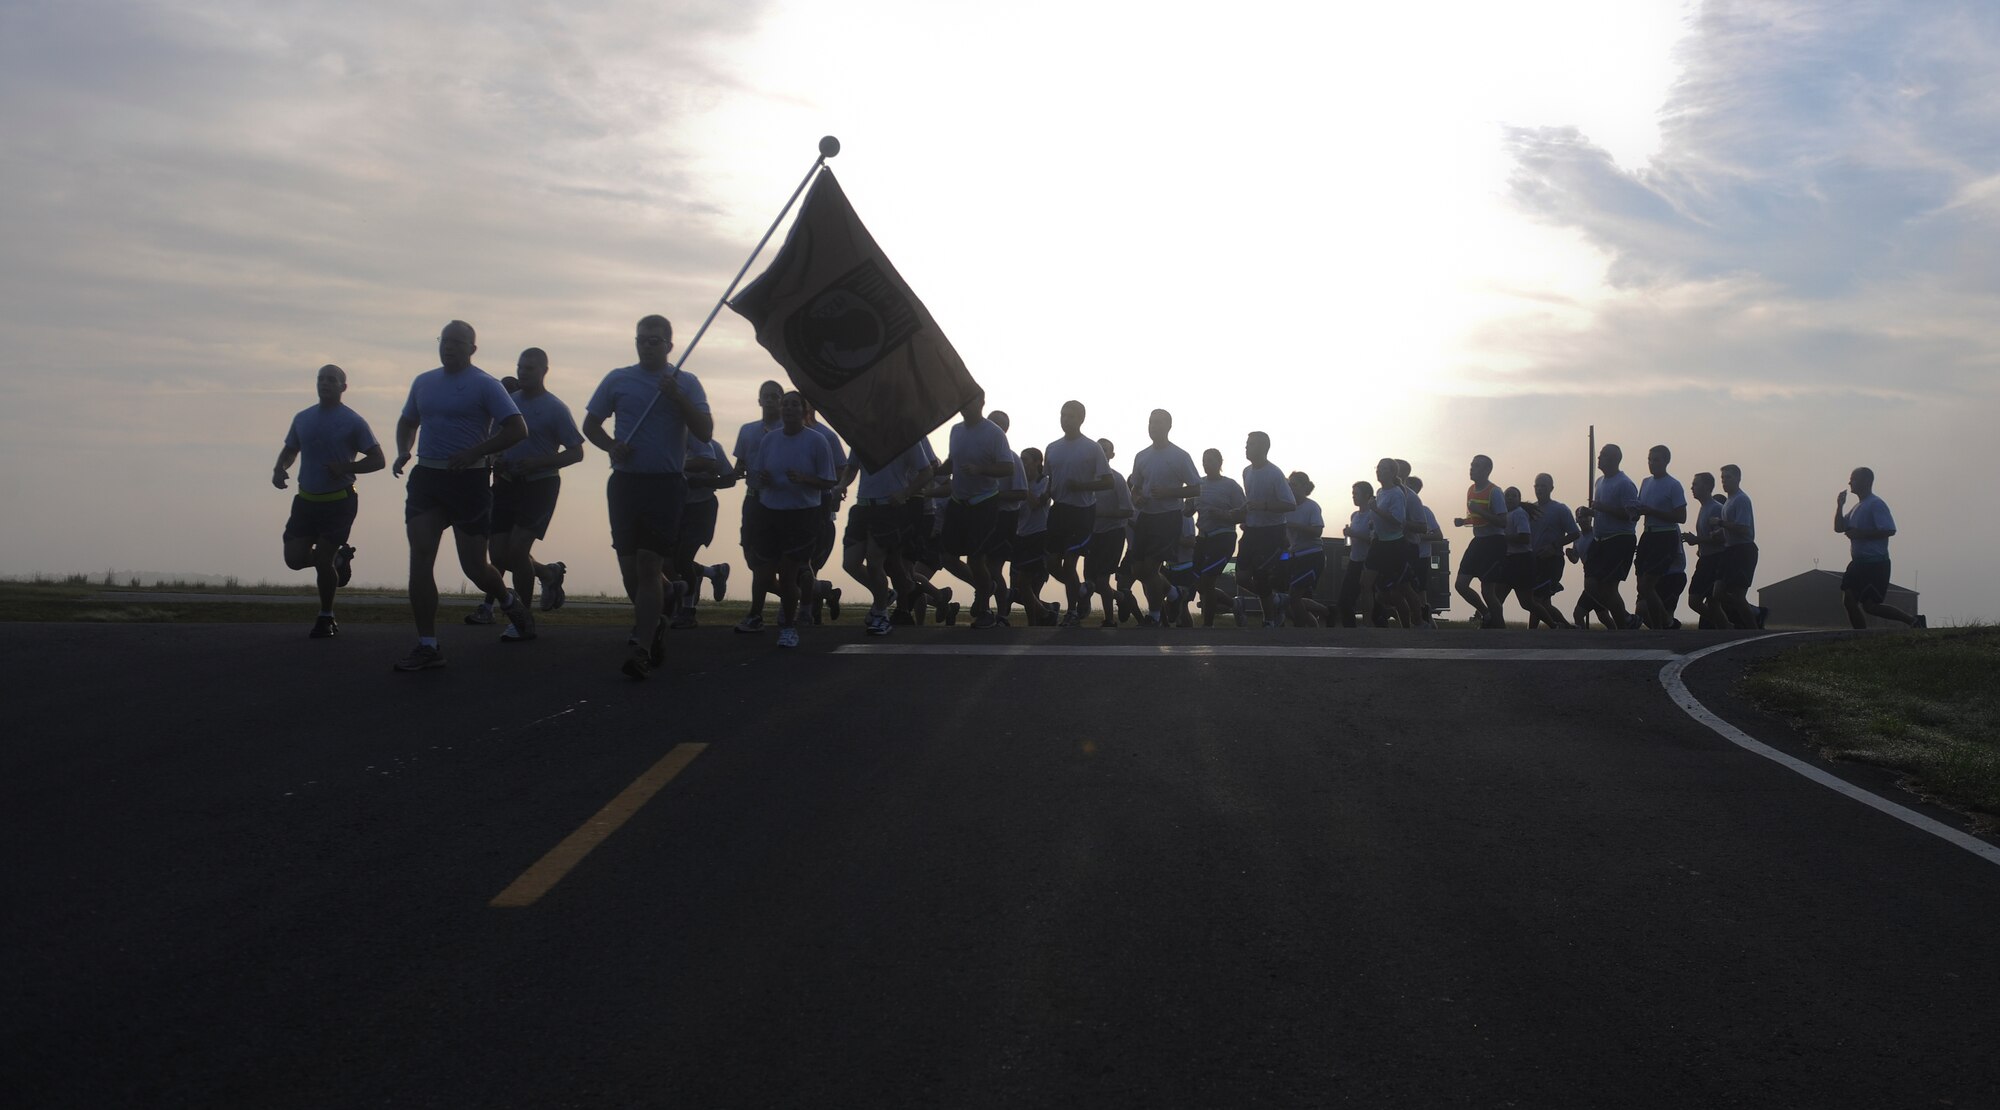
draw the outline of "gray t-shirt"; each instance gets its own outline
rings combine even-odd
[[[864,468],[858,481],[856,496],[870,502],[880,501],[904,492],[922,471],[931,464],[927,445],[920,441],[904,451],[879,470],[871,471]]]
[[[1093,439],[1080,435],[1073,438],[1067,436],[1049,444],[1045,450],[1045,470],[1051,480],[1052,497],[1055,503],[1081,507],[1093,506],[1100,491],[1065,491],[1067,481],[1090,482],[1110,472],[1109,465],[1101,447]]]
[[[1199,530],[1203,536],[1235,531],[1238,524],[1232,515],[1241,511],[1246,499],[1242,488],[1236,480],[1225,476],[1200,477],[1201,493],[1196,503],[1199,514]]]
[[[1111,513],[1122,511],[1130,513],[1134,504],[1126,477],[1107,464],[1107,468],[1113,479],[1112,488],[1099,494],[1099,511],[1095,518],[1093,531],[1098,534],[1125,529],[1129,522],[1130,517],[1112,517]]]
[[[580,446],[584,441],[567,405],[552,394],[545,391],[538,396],[529,398],[523,391],[509,394],[527,424],[528,436],[502,454],[502,459],[509,462],[554,454],[565,448]],[[535,480],[556,476],[560,472],[555,467],[519,476],[525,480]]]
[[[1257,510],[1245,512],[1244,527],[1265,527],[1283,523],[1286,512],[1297,505],[1282,469],[1267,460],[1263,465],[1249,465],[1243,471],[1242,486],[1246,500],[1262,502],[1281,501],[1287,508],[1282,511]],[[1404,504],[1398,500],[1395,511],[1401,512]]]
[[[977,503],[991,498],[1000,488],[1000,478],[971,474],[968,469],[973,465],[988,466],[1011,464],[1013,460],[1006,434],[993,422],[982,417],[974,423],[962,421],[951,428],[949,446],[952,465],[951,482],[951,497],[959,501]]]
[[[793,470],[830,481],[837,476],[832,450],[825,437],[803,427],[794,435],[781,430],[764,437],[759,446],[753,469],[760,472],[759,500],[767,508],[777,510],[795,510],[821,507],[822,490],[793,483],[786,475]]]
[[[419,374],[413,381],[402,414],[402,420],[420,425],[416,454],[420,459],[444,461],[489,439],[493,425],[518,414],[518,409],[500,382],[475,366],[452,372],[441,367]]]
[[[1742,535],[1725,530],[1725,547],[1733,547],[1755,542],[1754,510],[1750,497],[1740,487],[1724,504],[1721,518],[1724,522],[1748,527]]]
[[[687,454],[689,460],[705,457],[714,461],[716,475],[727,474],[731,469],[731,463],[725,450],[714,440],[696,441],[690,433]],[[685,500],[685,504],[699,504],[717,500],[717,492],[714,488],[697,487],[690,482]]]
[[[1552,499],[1541,504],[1540,516],[1534,520],[1531,542],[1533,549],[1539,554],[1546,548],[1554,546],[1576,528],[1576,522],[1572,508],[1563,503]]]
[[[613,461],[612,470],[631,473],[681,473],[684,467],[689,436],[679,405],[660,391],[660,377],[675,373],[669,366],[656,375],[637,364],[612,371],[604,378],[586,406],[589,415],[612,422],[614,439],[632,444],[633,454],[623,462]],[[705,392],[698,379],[691,373],[681,372],[675,381],[699,412],[710,412]],[[631,423],[647,412],[643,423],[634,430]]]
[[[1152,491],[1167,490],[1198,484],[1202,478],[1188,452],[1170,443],[1163,448],[1150,445],[1138,452],[1134,459],[1132,476],[1138,487],[1134,505],[1139,513],[1154,513],[1183,510],[1184,499],[1153,496]]]
[[[1648,476],[1640,484],[1638,495],[1641,506],[1647,509],[1669,511],[1687,506],[1685,489],[1682,483],[1670,474],[1657,477]],[[1679,532],[1681,525],[1669,521],[1664,521],[1649,516],[1646,520],[1645,532]]]
[[[348,462],[378,446],[378,441],[364,419],[352,409],[340,404],[330,408],[315,405],[295,414],[285,439],[285,447],[299,452],[297,479],[299,492],[315,494],[331,493],[354,486],[354,475],[336,475],[327,470],[327,463]]]
[[[1640,504],[1637,488],[1628,476],[1621,471],[1613,474],[1600,476],[1595,485],[1594,501],[1630,515]],[[1594,535],[1600,539],[1637,533],[1636,521],[1632,519],[1617,520],[1604,512],[1594,514]]]

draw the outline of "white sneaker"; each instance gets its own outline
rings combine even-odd
[[[492,605],[482,601],[472,612],[466,614],[463,619],[464,623],[468,625],[490,625],[495,623]]]

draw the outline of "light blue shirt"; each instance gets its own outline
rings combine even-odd
[[[509,394],[527,424],[528,436],[501,455],[504,460],[512,461],[554,454],[564,448],[580,446],[584,441],[567,405],[545,390],[541,395],[531,398],[520,392]],[[556,476],[559,472],[556,467],[519,476],[527,481]]]
[[[1847,519],[1852,560],[1860,562],[1880,562],[1889,560],[1889,538],[1861,539],[1851,534],[1853,529],[1876,530],[1895,530],[1895,525],[1890,511],[1883,500],[1872,493],[1854,505]]]
[[[1136,499],[1137,512],[1154,513],[1182,510],[1184,499],[1153,496],[1152,491],[1195,485],[1201,481],[1201,475],[1188,453],[1170,442],[1164,449],[1150,445],[1136,453],[1133,464],[1133,477],[1139,481],[1140,494]]]
[[[1725,546],[1732,547],[1755,542],[1754,510],[1750,497],[1740,487],[1737,492],[1729,497],[1723,506],[1721,518],[1726,523],[1747,526],[1747,534],[1740,535],[1724,530]]]
[[[858,481],[857,497],[870,501],[883,500],[904,492],[921,472],[931,464],[926,445],[920,441],[897,456],[880,470],[871,471],[864,468]]]
[[[1246,500],[1263,502],[1280,501],[1286,506],[1285,510],[1275,512],[1259,510],[1246,511],[1244,522],[1245,527],[1261,527],[1282,524],[1286,513],[1296,506],[1296,501],[1283,472],[1277,465],[1268,461],[1263,466],[1249,465],[1243,471],[1242,486]],[[1405,504],[1399,500],[1394,507],[1400,518]]]
[[[493,425],[519,413],[502,383],[474,365],[452,373],[441,367],[419,374],[413,381],[401,418],[420,427],[416,455],[422,459],[442,461],[478,445],[490,437]]]
[[[1671,475],[1656,477],[1648,476],[1640,484],[1638,497],[1642,506],[1651,510],[1671,510],[1677,508],[1684,508],[1687,504],[1685,489],[1682,483]],[[1648,516],[1644,529],[1648,532],[1679,532],[1681,525],[1669,521],[1664,521]]]
[[[378,446],[378,441],[364,419],[356,412],[343,404],[327,409],[317,404],[296,414],[286,435],[285,447],[300,452],[297,479],[299,492],[318,494],[331,493],[354,486],[355,475],[335,475],[326,469],[328,462],[348,462]]]
[[[970,466],[991,466],[1012,464],[1012,457],[1006,434],[993,422],[983,417],[972,423],[962,421],[951,428],[949,447],[952,465],[951,482],[951,498],[964,502],[981,502],[993,496],[1000,487],[1000,478],[969,473]]]
[[[657,375],[637,364],[612,371],[604,378],[586,406],[588,414],[602,421],[611,421],[614,439],[631,445],[634,451],[624,462],[613,460],[612,470],[631,473],[680,473],[684,470],[689,434],[679,405],[659,390],[660,377],[675,373],[669,365]],[[698,379],[691,373],[681,372],[675,382],[699,412],[710,412],[705,392]],[[646,412],[644,423],[632,426]]]
[[[1636,510],[1640,504],[1638,489],[1623,471],[1606,476],[1600,476],[1595,485],[1594,500],[1628,514]],[[1595,515],[1593,531],[1598,538],[1637,534],[1636,520],[1619,520],[1601,512]]]
[[[732,467],[726,452],[715,440],[695,441],[690,433],[690,446],[687,453],[689,460],[706,456],[715,462],[718,475],[727,474]],[[697,488],[690,482],[685,503],[693,505],[717,500],[717,491],[712,488]]]
[[[1210,535],[1235,531],[1237,524],[1234,519],[1224,519],[1220,514],[1234,514],[1242,509],[1246,499],[1242,488],[1235,479],[1219,475],[1212,478],[1206,476],[1200,477],[1201,493],[1196,502],[1199,513],[1199,528],[1202,535]]]
[[[780,430],[762,438],[752,469],[760,472],[759,500],[767,508],[781,510],[817,508],[822,505],[823,491],[793,482],[786,476],[790,470],[832,481],[837,475],[832,450],[825,437],[803,427],[794,435]]]

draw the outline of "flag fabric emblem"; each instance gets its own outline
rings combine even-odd
[[[889,262],[851,207],[830,169],[821,169],[784,244],[768,269],[731,299],[730,307],[754,325],[758,342],[786,369],[792,381],[870,470],[883,466],[937,428],[983,392],[930,314]]]

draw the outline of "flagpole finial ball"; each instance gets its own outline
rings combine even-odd
[[[823,137],[819,142],[819,150],[822,157],[832,158],[840,152],[840,143],[836,137],[829,135]]]

